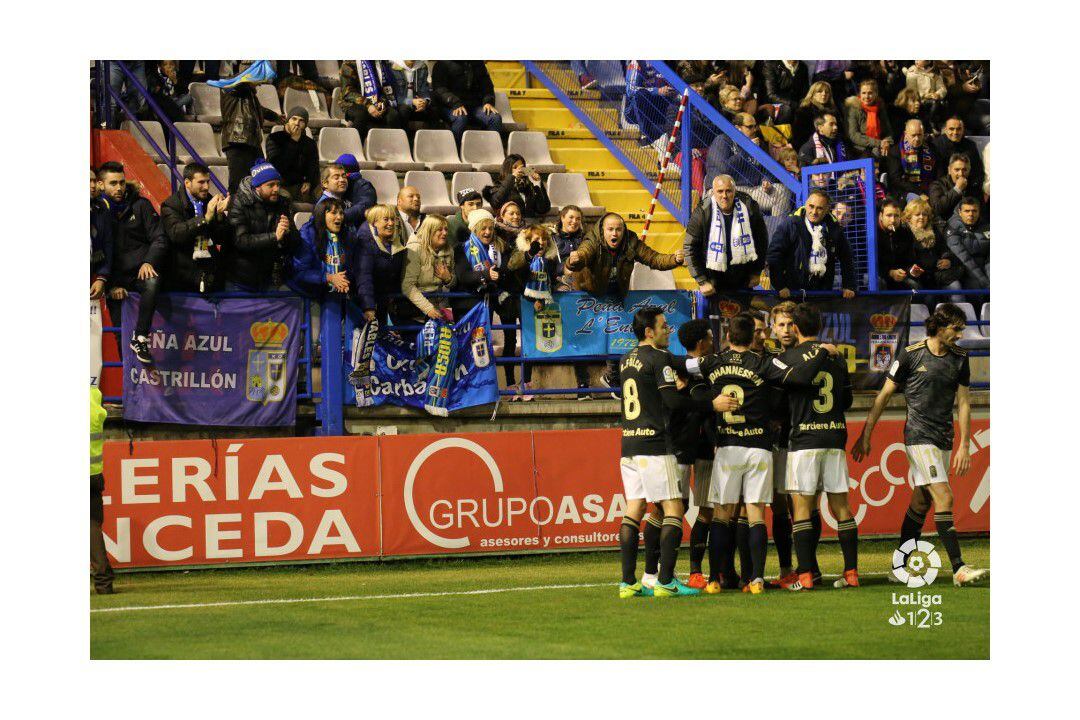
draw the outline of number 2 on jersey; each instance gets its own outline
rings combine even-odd
[[[622,384],[623,408],[623,413],[626,420],[634,420],[641,414],[641,406],[637,390],[636,379],[628,379]]]
[[[721,394],[735,397],[739,403],[741,408],[744,402],[744,390],[741,386],[734,384],[725,385],[721,390]],[[724,423],[731,424],[740,424],[745,422],[745,416],[736,413],[732,411],[723,412]]]
[[[834,401],[832,392],[833,386],[833,380],[832,375],[823,371],[814,376],[813,385],[819,386],[818,397],[812,404],[813,409],[820,414],[824,414],[829,412],[833,409]]]

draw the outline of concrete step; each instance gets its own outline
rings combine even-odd
[[[572,112],[563,106],[543,107],[526,107],[522,108],[512,105],[513,114],[516,121],[527,124],[532,129],[549,131],[554,130],[569,130],[584,129],[584,127]]]
[[[494,87],[502,91],[509,89],[524,89],[528,87],[527,76],[524,67],[517,63],[502,63],[502,65],[516,65],[516,68],[512,67],[491,67],[500,63],[487,62],[487,68]]]
[[[633,179],[631,175],[618,160],[603,146],[596,142],[596,147],[577,147],[571,148],[550,146],[552,157],[557,163],[563,164],[577,172],[595,171],[624,174],[629,178]]]

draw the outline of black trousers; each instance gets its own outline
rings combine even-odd
[[[102,528],[103,518],[103,502],[104,478],[102,474],[90,475],[90,549],[91,575],[95,588],[99,590],[111,589],[114,577],[114,573],[109,562],[105,546]]]
[[[370,115],[366,107],[362,106],[353,106],[346,113],[348,119],[356,128],[363,142],[366,143],[368,130],[375,128],[402,129],[405,125],[405,121],[397,108],[387,107],[384,113],[377,118]]]
[[[228,159],[229,177],[228,191],[230,195],[234,194],[243,178],[250,176],[252,166],[262,155],[262,150],[249,145],[233,143],[224,148],[224,153]]]
[[[138,314],[134,330],[136,335],[148,336],[154,312],[156,308],[158,295],[162,287],[162,279],[160,275],[143,281],[138,279],[116,282],[115,285],[140,294]],[[119,327],[122,323],[121,309],[123,301],[109,298],[107,304],[112,321]]]

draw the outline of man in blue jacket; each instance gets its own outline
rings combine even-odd
[[[355,231],[359,231],[364,222],[367,210],[377,203],[377,194],[373,184],[362,177],[357,159],[351,154],[342,154],[331,164],[323,169],[322,178],[323,193],[315,204],[317,205],[329,196],[342,200],[345,206],[345,223]]]
[[[837,261],[840,265],[842,294],[845,299],[855,297],[856,273],[851,249],[843,231],[830,214],[830,197],[822,190],[811,191],[805,206],[788,217],[771,238],[767,253],[767,259],[772,287],[778,290],[782,298],[789,298],[792,290],[833,290]]]
[[[964,197],[947,224],[947,247],[957,257],[964,267],[965,273],[961,281],[965,289],[990,289],[989,270],[990,242],[989,228],[980,222],[980,201],[973,197]]]

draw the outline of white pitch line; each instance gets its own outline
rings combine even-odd
[[[379,600],[456,596],[464,596],[560,589],[571,589],[615,586],[614,582],[600,583],[546,585],[455,591],[404,593],[396,594],[336,596],[313,598],[289,598],[178,604],[170,604],[114,607],[90,609],[90,613],[110,613],[174,609],[190,609],[257,605]],[[861,572],[862,577],[885,576],[888,572]],[[840,577],[836,574],[825,573],[823,577]],[[774,580],[775,576],[769,576],[766,580]],[[679,573],[685,577],[686,573]]]

